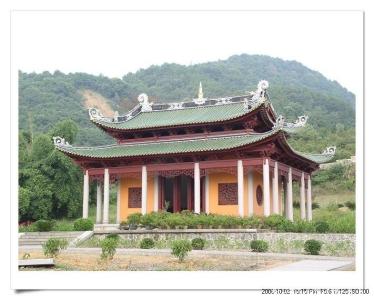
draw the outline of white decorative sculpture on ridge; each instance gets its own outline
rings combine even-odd
[[[89,115],[91,120],[99,120],[104,118],[99,109],[95,108],[89,108]]]
[[[151,111],[152,109],[152,107],[150,103],[149,102],[147,94],[143,93],[138,96],[138,100],[141,106],[141,111]]]
[[[335,155],[336,150],[336,146],[328,146],[322,153],[322,154],[327,155]]]
[[[308,118],[308,116],[304,115],[303,116],[299,116],[297,120],[293,123],[291,123],[285,122],[285,118],[281,115],[280,114],[277,118],[275,123],[274,124],[273,128],[298,128],[303,127],[306,125]]]
[[[54,145],[57,146],[70,146],[70,144],[66,141],[64,140],[66,139],[58,136],[57,137],[53,137]]]

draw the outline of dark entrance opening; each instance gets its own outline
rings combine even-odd
[[[164,205],[166,211],[171,212],[173,212],[173,189],[173,179],[175,178],[165,178],[164,185],[164,189],[163,193],[164,197],[163,201]]]
[[[163,184],[160,184],[161,192],[161,200],[163,204],[164,209],[169,212],[179,212],[183,210],[193,210],[193,178],[183,175],[167,178],[163,178],[159,181]]]

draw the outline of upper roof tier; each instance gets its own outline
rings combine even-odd
[[[270,102],[266,91],[269,86],[267,81],[263,80],[258,83],[257,91],[249,92],[245,95],[211,99],[203,98],[202,88],[200,83],[199,97],[191,101],[174,103],[149,103],[147,94],[142,94],[138,96],[139,104],[126,114],[121,116],[116,116],[112,118],[104,117],[97,108],[89,108],[89,115],[92,122],[105,130],[127,131],[143,129],[162,128],[203,124],[218,123],[237,119],[246,115],[256,110],[261,107],[266,106],[272,115],[268,119],[269,127],[263,131],[269,130],[276,122],[278,116]],[[308,117],[303,116],[299,118],[298,123],[291,124],[285,123],[285,127],[293,128],[304,126]]]

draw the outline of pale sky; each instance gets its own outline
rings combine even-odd
[[[146,68],[153,64],[159,65],[166,62],[186,65],[223,59],[235,54],[262,54],[289,60],[295,60],[312,69],[320,72],[329,79],[335,80],[354,93],[362,88],[362,14],[358,12],[187,12],[34,12],[12,12],[12,59],[16,68],[27,72],[58,71],[67,72],[85,72],[91,74],[120,78],[128,72],[134,72],[141,68]]]

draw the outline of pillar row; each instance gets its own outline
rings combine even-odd
[[[240,217],[244,216],[244,181],[243,164],[242,160],[238,160],[237,165],[237,176],[238,196],[238,213]]]
[[[109,171],[106,167],[104,170],[104,194],[103,213],[103,224],[108,224],[109,222],[109,198],[110,186],[109,175]]]
[[[89,202],[89,179],[88,170],[86,170],[84,175],[83,190],[83,208],[82,217],[84,218],[88,218]]]
[[[141,212],[143,215],[146,214],[147,210],[147,170],[146,166],[142,166],[142,182],[141,199]]]
[[[194,212],[196,213],[200,213],[200,167],[198,162],[197,162],[195,163],[194,164]]]
[[[311,175],[308,175],[307,190],[307,199],[306,214],[307,220],[310,221],[312,220],[312,190]]]
[[[103,207],[102,209],[103,203],[102,204],[103,199],[102,194],[103,193],[102,188],[102,184],[101,182],[97,182],[97,201],[96,199],[97,205],[96,218],[96,222],[97,224],[101,224],[102,223],[102,219]]]
[[[293,200],[292,181],[292,169],[290,166],[288,173],[287,188],[286,195],[287,193],[286,200],[286,218],[291,221],[293,221]]]
[[[270,179],[269,164],[269,160],[267,159],[265,159],[263,163],[263,186],[264,210],[264,216],[269,216],[270,214]]]
[[[279,192],[278,188],[279,184],[278,169],[278,162],[275,162],[274,167],[273,177],[272,181],[273,199],[273,213],[275,214],[279,214]]]
[[[304,172],[301,173],[300,184],[300,216],[302,220],[305,220],[306,216],[305,199],[305,181]]]

